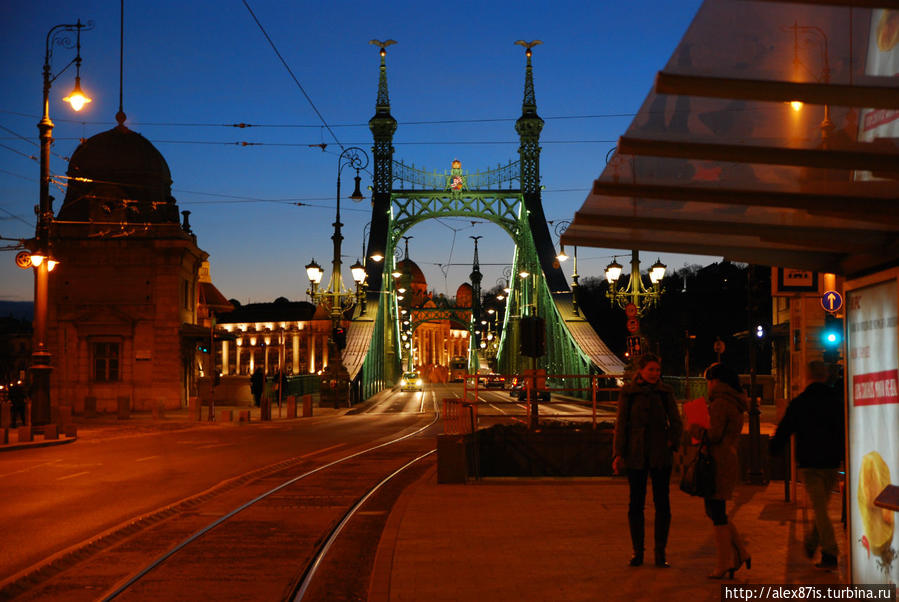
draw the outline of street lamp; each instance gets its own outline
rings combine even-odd
[[[43,74],[42,118],[38,124],[40,143],[40,193],[35,238],[28,242],[35,276],[34,333],[31,369],[33,378],[31,421],[33,425],[44,425],[50,422],[51,407],[49,379],[51,367],[51,354],[47,345],[48,287],[48,274],[59,262],[52,257],[50,250],[50,232],[53,220],[52,198],[49,194],[50,173],[49,160],[54,125],[49,116],[49,95],[52,83],[74,63],[76,70],[75,87],[72,93],[63,99],[77,112],[91,100],[82,93],[80,85],[80,32],[93,29],[93,21],[83,25],[79,19],[75,24],[59,24],[50,29],[46,38]],[[55,45],[72,48],[72,42],[67,32],[75,32],[76,56],[54,76],[51,71],[52,52]]]
[[[357,296],[361,304],[360,310],[360,314],[365,315],[367,308],[367,302],[365,288],[365,283],[367,275],[365,267],[357,258],[355,263],[350,267],[352,276],[357,288]]]
[[[572,310],[575,315],[579,315],[579,310],[577,302],[577,288],[579,285],[579,275],[577,271],[577,246],[573,246],[573,262],[572,283],[571,287],[572,293]],[[556,223],[554,229],[556,235],[560,240],[562,234],[567,230],[571,223],[571,220],[563,220]],[[560,252],[556,257],[560,263],[566,261],[568,257],[564,247],[560,241]]]
[[[650,274],[651,287],[646,287],[640,274],[638,251],[632,249],[631,272],[626,290],[618,290],[617,285],[622,272],[622,266],[615,260],[607,266],[605,273],[609,286],[607,297],[613,305],[617,303],[623,310],[632,305],[637,316],[641,316],[651,307],[658,304],[662,293],[661,283],[668,267],[659,260],[650,268]]]
[[[341,172],[346,166],[356,170],[354,191],[349,198],[355,201],[360,201],[364,198],[361,192],[359,171],[368,167],[369,158],[363,149],[358,147],[348,147],[338,156],[336,213],[332,238],[333,244],[332,275],[326,290],[317,291],[323,275],[321,268],[314,260],[305,267],[311,286],[308,292],[314,303],[319,304],[323,303],[328,305],[332,325],[331,334],[328,341],[330,357],[335,359],[329,363],[325,371],[331,373],[331,380],[339,383],[347,377],[342,363],[340,343],[337,339],[342,313],[356,301],[358,293],[346,290],[342,278],[341,245],[343,238],[341,231],[342,225],[340,218],[340,202]],[[339,392],[335,390],[335,406],[341,399]],[[354,270],[354,281],[357,274]]]

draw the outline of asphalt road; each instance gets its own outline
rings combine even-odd
[[[4,494],[0,516],[0,582],[5,579],[69,547],[81,543],[124,522],[202,492],[248,472],[293,458],[304,457],[323,463],[424,424],[433,419],[432,393],[392,393],[357,415],[321,417],[245,425],[200,425],[184,430],[85,440],[62,446],[6,452],[0,456],[0,480]]]

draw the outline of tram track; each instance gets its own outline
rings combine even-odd
[[[295,458],[241,477],[228,488],[195,496],[192,504],[184,500],[152,514],[138,527],[121,529],[105,538],[104,545],[85,546],[70,555],[68,566],[29,575],[31,579],[0,591],[0,598],[32,599],[65,596],[67,600],[164,599],[174,597],[280,599],[302,599],[333,542],[364,504],[390,480],[418,465],[434,453],[434,441],[426,436],[440,417],[434,391],[428,391],[434,407],[434,419],[412,431],[351,453],[332,451],[328,459],[339,453],[341,457],[312,466]],[[124,576],[121,567],[129,567]]]

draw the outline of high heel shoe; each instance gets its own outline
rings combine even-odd
[[[719,580],[728,579],[733,580],[734,576],[735,568],[725,568],[722,572],[718,573],[712,573],[706,576],[709,579]]]
[[[745,558],[741,556],[740,550],[735,547],[736,561],[737,559],[736,566],[733,567],[733,571],[735,572],[745,565],[747,570],[751,569],[751,564],[752,560],[751,555],[746,556]]]

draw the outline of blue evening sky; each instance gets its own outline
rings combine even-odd
[[[247,0],[313,102],[343,145],[372,146],[367,121],[374,114],[379,56],[369,39],[396,39],[387,56],[392,113],[398,121],[395,159],[443,171],[457,157],[467,170],[483,169],[518,158],[514,119],[520,116],[525,58],[515,39],[543,39],[533,58],[539,114],[547,120],[542,136],[542,178],[547,219],[571,219],[602,169],[605,155],[624,131],[697,10],[699,0],[657,0],[553,2],[296,2]],[[304,298],[308,284],[303,267],[313,257],[329,271],[338,146],[279,60],[241,0],[196,1],[128,0],[125,7],[125,64],[124,105],[129,127],[152,141],[168,161],[179,209],[189,209],[200,246],[210,254],[213,281],[225,296],[242,302]],[[76,115],[60,100],[73,86],[74,70],[64,73],[51,88],[51,117],[56,125],[51,172],[62,175],[79,140],[113,127],[118,101],[119,3],[109,0],[2,2],[0,54],[0,237],[27,238],[34,234],[33,207],[38,201],[37,127],[41,97],[41,73],[46,32],[55,24],[94,20],[96,28],[82,35],[82,87],[95,100]],[[512,243],[497,226],[457,219],[424,222],[412,229],[411,252],[436,292],[452,295],[470,271],[473,235],[483,235],[480,252],[485,288],[491,288],[512,259]],[[362,230],[370,219],[369,204],[343,201],[345,269],[362,253]],[[14,252],[0,254],[0,299],[31,300],[34,277],[14,266]],[[626,260],[627,251],[583,248],[578,252],[581,277],[600,276],[614,253]],[[661,254],[662,260],[675,270],[687,263],[708,263],[712,258]],[[74,57],[74,51],[58,47],[53,60],[54,73]],[[352,191],[352,173],[344,170],[343,194]],[[234,123],[304,127],[222,127]],[[54,189],[56,211],[65,192]],[[310,145],[328,143],[326,152]],[[233,142],[264,143],[245,147]],[[657,257],[644,254],[647,265]]]

